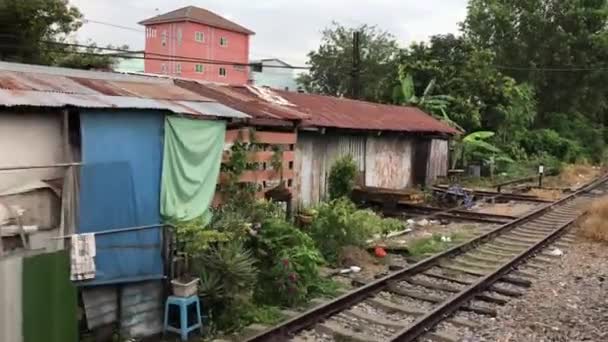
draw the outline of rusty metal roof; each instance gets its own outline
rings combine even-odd
[[[217,101],[225,105],[247,114],[252,117],[251,121],[256,124],[268,126],[292,126],[294,121],[300,121],[309,117],[307,114],[301,112],[294,108],[283,106],[265,101],[249,91],[245,86],[231,86],[193,80],[186,80],[180,79],[175,81],[175,84],[179,86],[192,91],[200,95]]]
[[[208,10],[194,6],[188,6],[176,10],[153,17],[139,22],[142,25],[149,25],[174,22],[189,21],[223,29],[250,35],[255,34],[254,32],[219,15]]]
[[[72,106],[86,108],[110,108],[167,110],[172,112],[181,114],[238,118],[249,118],[246,114],[221,104],[215,101],[175,85],[172,80],[152,77],[133,76],[114,73],[89,71],[39,66],[30,66],[22,64],[0,62],[0,106],[12,107],[16,106],[59,107]]]
[[[458,131],[443,123],[417,108],[410,107],[380,104],[343,98],[284,91],[272,89],[274,92],[289,102],[295,105],[298,111],[309,114],[309,118],[303,123],[307,126],[364,130],[393,131],[406,132],[458,134]]]
[[[380,104],[335,97],[285,91],[274,89],[264,88],[265,94],[260,94],[254,87],[219,84],[192,80],[174,80],[177,85],[250,115],[255,124],[266,125],[270,122],[301,121],[303,126],[365,130],[436,134],[458,134],[459,132],[429,115],[418,108]],[[260,95],[270,95],[264,97]]]

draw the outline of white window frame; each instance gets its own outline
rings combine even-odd
[[[162,63],[161,66],[161,74],[167,74],[167,65],[164,63]]]
[[[228,47],[228,38],[224,37],[220,37],[220,39],[219,43],[221,47]]]
[[[219,70],[219,76],[222,77],[227,77],[227,69],[224,67],[220,67]],[[223,70],[223,75],[222,73]]]
[[[175,73],[179,75],[181,75],[182,70],[182,66],[181,63],[176,63],[175,66]]]
[[[195,34],[195,41],[200,43],[204,43],[205,41],[205,36],[204,32],[198,31],[196,31]]]
[[[177,29],[177,37],[178,45],[181,46],[182,46],[182,42],[183,36],[182,29],[183,28],[179,27]]]
[[[195,64],[195,72],[198,73],[204,73],[205,69],[203,64]]]

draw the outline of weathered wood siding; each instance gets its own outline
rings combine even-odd
[[[430,146],[430,151],[427,163],[426,182],[427,185],[431,184],[436,181],[438,177],[443,177],[447,176],[448,166],[448,157],[449,153],[448,140],[436,139],[432,139]]]
[[[414,141],[413,139],[401,137],[383,137],[385,136],[374,137],[370,136],[367,140],[366,155],[365,186],[369,186],[393,189],[402,189],[412,185],[413,181],[412,164]]]
[[[396,189],[401,189],[414,185],[412,164],[415,139],[410,137],[401,137],[342,134],[322,134],[310,132],[299,132],[296,146],[295,169],[296,191],[298,195],[296,205],[303,207],[313,205],[326,198],[328,185],[327,180],[332,166],[339,157],[350,154],[357,163],[362,182],[367,186],[382,187]]]
[[[331,168],[337,159],[343,156],[351,154],[358,166],[358,171],[362,173],[365,171],[365,148],[366,140],[365,136],[345,135],[323,135],[315,133],[300,132],[298,135],[298,141],[296,147],[296,193],[299,195],[297,204],[305,206],[317,203],[325,198],[328,184],[327,181]]]

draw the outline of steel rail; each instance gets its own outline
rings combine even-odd
[[[482,243],[540,216],[557,206],[569,201],[583,193],[588,191],[607,181],[608,177],[605,175],[590,182],[576,191],[561,199],[544,205],[526,215],[500,226],[489,232],[473,238],[436,255],[427,258],[415,264],[376,280],[353,291],[336,298],[324,304],[309,310],[282,323],[249,338],[244,341],[248,342],[275,341],[285,341],[293,334],[313,325],[322,320],[336,313],[347,309],[389,286],[394,281],[421,273],[436,265],[439,260],[461,254],[477,246]],[[435,310],[418,320],[416,336],[425,331],[431,321],[435,321],[437,317],[442,317],[445,313]],[[408,332],[404,330],[397,335],[395,341],[407,341],[411,340]],[[472,292],[477,288],[472,285],[468,288]],[[543,239],[544,243],[548,239]],[[505,274],[501,274],[498,279]]]
[[[445,319],[448,316],[457,310],[464,304],[474,298],[477,293],[484,291],[507,274],[514,268],[535,254],[563,234],[567,228],[575,222],[581,215],[577,215],[552,231],[539,241],[498,267],[492,272],[477,281],[451,297],[433,310],[415,321],[409,326],[401,330],[393,337],[388,341],[393,342],[409,342],[413,341]],[[585,186],[569,196],[561,200],[556,202],[556,205],[571,200],[575,197],[590,190],[607,181],[605,176]]]

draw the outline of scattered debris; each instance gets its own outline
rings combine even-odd
[[[549,255],[554,256],[563,256],[564,254],[564,253],[561,249],[557,248],[555,248],[548,252]]]
[[[340,270],[339,273],[342,274],[354,273],[358,273],[361,271],[361,267],[355,266],[351,266],[351,267],[344,269]]]
[[[386,257],[387,253],[384,248],[380,247],[376,247],[374,251],[375,255],[380,258],[382,258]]]

